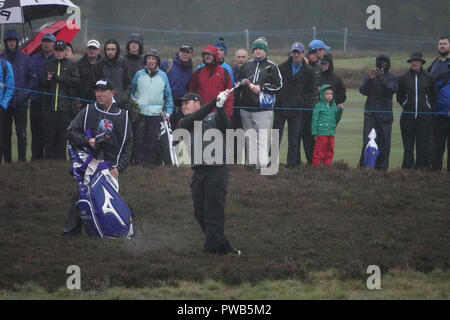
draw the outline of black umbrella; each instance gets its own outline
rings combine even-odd
[[[68,0],[38,0],[40,1],[32,0],[0,0],[0,24],[21,23],[28,23],[33,20],[56,16],[60,16],[64,15],[69,7],[75,8],[78,7]]]

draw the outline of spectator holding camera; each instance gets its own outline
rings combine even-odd
[[[393,117],[393,95],[398,91],[398,80],[389,70],[391,65],[391,61],[390,57],[384,54],[380,54],[376,59],[376,66],[369,69],[369,73],[364,79],[362,84],[359,90],[361,94],[367,97],[364,116],[363,139],[363,143],[359,167],[365,168],[364,155],[364,151],[369,141],[369,135],[373,128],[376,130],[377,137],[376,141],[380,152],[374,169],[384,170],[388,170],[391,145],[391,140]]]

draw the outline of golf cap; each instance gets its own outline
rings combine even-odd
[[[66,50],[67,46],[67,43],[63,40],[56,40],[55,45],[55,50],[57,49],[61,49]]]
[[[323,42],[324,41],[318,40],[313,40],[309,45],[309,51],[315,51],[321,49],[329,50],[332,49]]]
[[[47,40],[52,42],[56,42],[56,37],[52,34],[48,33],[46,34],[42,37],[41,41]]]
[[[180,97],[180,101],[198,101],[201,103],[202,103],[202,99],[201,98],[198,94],[194,93],[186,93],[181,99]]]
[[[94,86],[94,89],[98,89],[96,88],[107,90],[114,90],[114,88],[111,82],[107,80],[98,80]]]
[[[189,53],[193,53],[193,48],[191,46],[187,45],[182,45],[179,49],[179,51],[185,50],[191,52]]]
[[[86,46],[87,48],[90,47],[96,47],[94,48],[99,49],[100,47],[100,42],[94,39],[88,41]]]
[[[299,42],[295,42],[292,46],[291,49],[291,53],[295,51],[304,52],[305,50],[305,48],[303,44]]]
[[[57,49],[61,49],[65,50],[67,47],[67,45],[65,41],[63,40],[57,40],[55,43],[54,49],[56,50]]]

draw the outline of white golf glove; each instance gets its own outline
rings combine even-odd
[[[228,92],[226,91],[222,91],[217,97],[216,107],[219,108],[223,108],[224,105],[228,97]]]

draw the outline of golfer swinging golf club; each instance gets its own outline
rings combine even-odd
[[[241,251],[233,248],[224,233],[225,219],[224,207],[228,181],[228,170],[225,159],[219,163],[207,164],[203,156],[201,164],[194,164],[194,152],[197,148],[203,152],[208,143],[202,142],[201,148],[195,147],[196,141],[191,144],[191,158],[192,168],[194,172],[191,186],[195,217],[205,235],[205,240],[203,249],[203,253],[220,255],[231,254],[241,255]],[[202,101],[200,95],[193,93],[187,93],[181,98],[182,106],[182,111],[185,116],[179,123],[179,127],[190,131],[192,138],[194,135],[194,122],[201,121],[202,128],[203,132],[209,129],[218,129],[225,136],[226,130],[230,126],[228,117],[224,109],[224,105],[230,93],[230,89],[220,93],[217,98],[202,106]],[[217,109],[217,113],[212,113],[215,107]],[[225,158],[225,149],[223,154]]]

